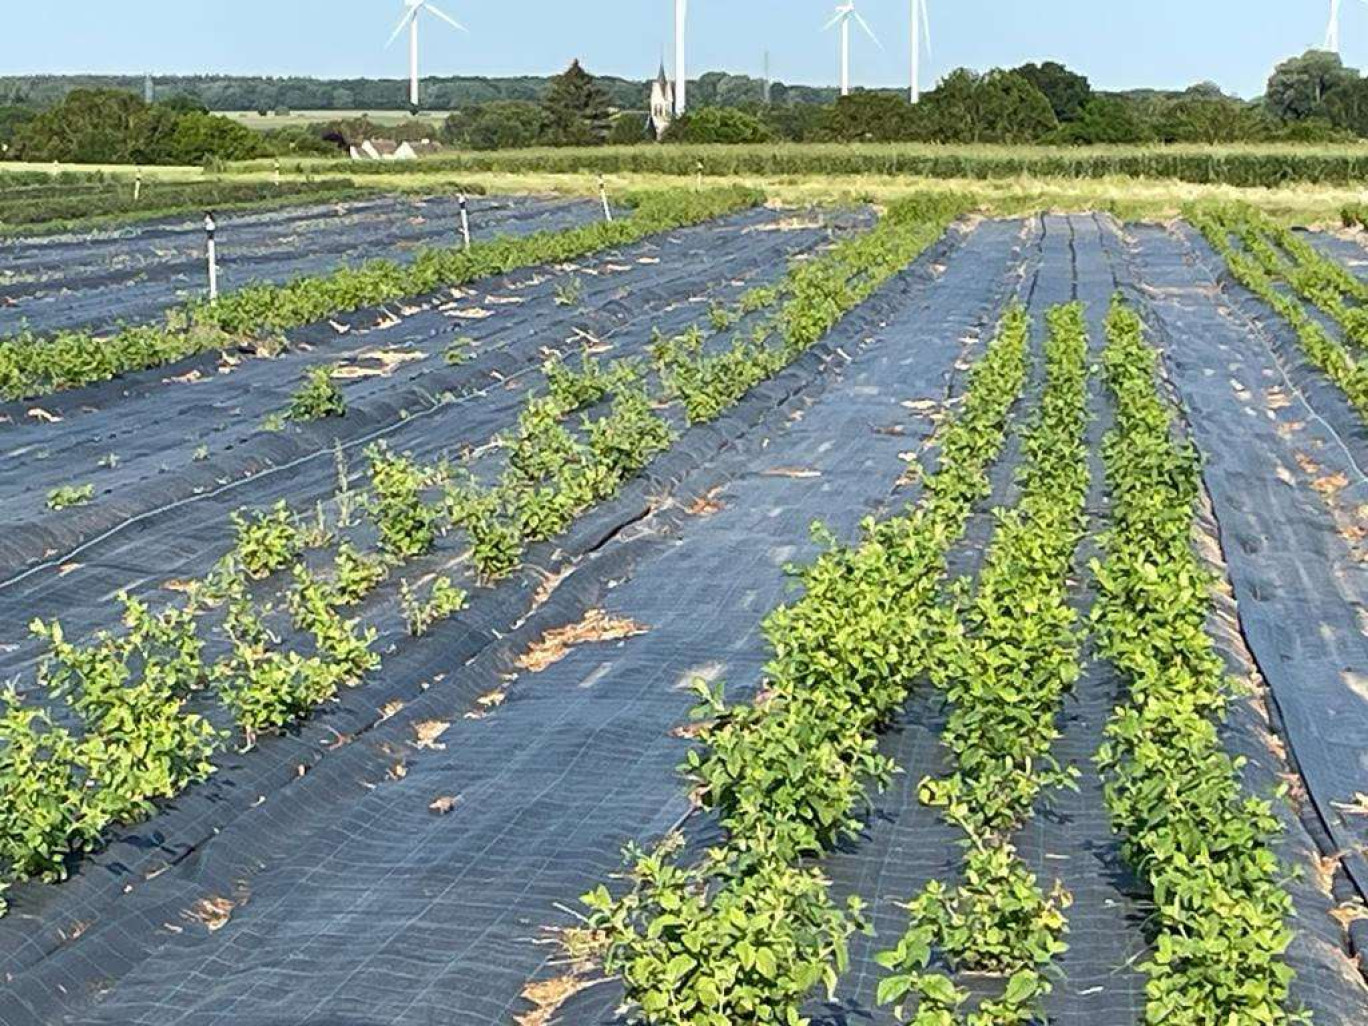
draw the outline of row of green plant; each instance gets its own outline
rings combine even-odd
[[[856,307],[944,233],[948,224],[973,204],[965,196],[950,193],[917,195],[891,203],[874,229],[841,242],[819,259],[797,263],[777,288],[755,290],[744,297],[732,315],[721,314],[715,320],[730,321],[783,300],[774,315],[764,319],[749,332],[738,335],[729,347],[719,352],[705,351],[703,334],[696,330],[658,343],[652,350],[669,398],[680,401],[691,424],[710,421],[727,409],[759,383],[777,373],[824,336],[847,311]]]
[[[1103,558],[1092,566],[1099,594],[1091,617],[1100,648],[1128,683],[1128,696],[1111,717],[1098,761],[1106,776],[1106,802],[1130,863],[1150,888],[1154,910],[1148,922],[1154,949],[1143,967],[1148,976],[1146,1022],[1159,1026],[1299,1022],[1306,1018],[1288,1008],[1292,970],[1286,959],[1293,908],[1275,848],[1281,827],[1268,799],[1246,795],[1242,786],[1244,760],[1225,753],[1219,730],[1234,691],[1207,631],[1214,580],[1193,549],[1194,515],[1200,492],[1199,458],[1191,443],[1176,437],[1174,418],[1158,389],[1155,352],[1144,340],[1141,320],[1118,298],[1109,315],[1103,371],[1116,404],[1116,425],[1104,441],[1103,456],[1111,500],[1111,525],[1103,540]]]
[[[44,169],[21,169],[0,164],[0,194],[27,187],[41,188],[57,185],[75,188],[102,188],[110,184],[128,180],[126,169],[118,173],[101,170],[77,170],[69,168],[55,171]]]
[[[941,737],[950,773],[922,780],[918,796],[966,834],[960,883],[952,887],[935,878],[909,903],[909,927],[896,946],[877,956],[889,974],[880,982],[879,1002],[895,1004],[895,1014],[924,1026],[964,1021],[972,1026],[1028,1026],[1040,1013],[1040,999],[1052,989],[1045,972],[1066,947],[1066,909],[1072,900],[1058,880],[1047,894],[1011,842],[1048,789],[1072,788],[1078,772],[1052,757],[1061,705],[1079,673],[1079,618],[1069,603],[1071,571],[1086,528],[1086,503],[1090,480],[1087,444],[1087,333],[1081,304],[1073,303],[1047,311],[1046,381],[1038,415],[1024,439],[1019,504],[998,514],[994,538],[971,598],[968,579],[958,582],[951,603],[938,610],[928,676],[946,698],[950,712]],[[985,974],[1005,981],[1000,992],[967,1011],[971,993],[954,982],[954,974]]]
[[[1275,187],[1292,183],[1351,185],[1368,178],[1368,155],[1352,147],[1178,147],[1136,146],[1070,149],[994,146],[946,146],[911,143],[815,143],[767,145],[677,145],[661,147],[546,148],[444,155],[421,161],[423,171],[450,173],[638,173],[694,177],[700,163],[707,176],[867,175],[988,180],[1027,176],[1090,180],[1118,176],[1250,187]],[[374,169],[383,173],[412,173],[412,166],[381,164]],[[312,169],[343,169],[343,165],[322,164]]]
[[[1309,313],[1299,298],[1280,287],[1280,281],[1264,262],[1269,259],[1266,240],[1256,252],[1232,241],[1232,233],[1258,244],[1258,237],[1244,229],[1255,213],[1247,207],[1241,206],[1195,206],[1188,209],[1185,217],[1199,229],[1212,247],[1223,259],[1235,280],[1255,294],[1288,322],[1293,329],[1307,358],[1338,386],[1361,415],[1368,416],[1368,368],[1359,363],[1316,317]]]
[[[393,505],[406,469],[403,459],[372,450],[372,491],[364,498],[381,532],[381,552],[369,555],[336,534],[321,515],[313,522],[298,519],[282,502],[269,509],[234,514],[235,547],[203,580],[187,583],[188,601],[152,613],[144,603],[124,597],[124,631],[100,633],[81,646],[66,640],[60,624],[35,621],[32,631],[49,646],[38,675],[39,693],[22,698],[12,687],[0,694],[0,878],[62,878],[72,857],[96,846],[110,825],[132,823],[150,812],[156,800],[169,798],[212,772],[211,756],[231,739],[213,728],[204,701],[215,697],[232,716],[250,747],[260,733],[292,725],[379,666],[373,647],[377,632],[340,612],[368,594],[418,550],[410,534],[401,536]],[[466,594],[446,578],[437,578],[425,596],[402,581],[401,604],[410,632],[417,637],[464,607]],[[205,659],[203,635],[216,622],[229,651],[216,660]],[[279,610],[256,586],[274,575],[284,575],[284,604]],[[333,551],[332,567],[320,572],[310,569],[306,556],[327,548]]]
[[[496,579],[516,568],[525,544],[553,537],[584,509],[615,494],[621,484],[673,441],[673,430],[654,410],[678,400],[691,424],[712,419],[739,401],[756,384],[779,371],[943,233],[948,221],[964,211],[963,201],[956,197],[913,198],[890,207],[875,227],[809,260],[796,261],[778,283],[749,290],[728,306],[714,306],[707,326],[718,334],[752,314],[770,311],[751,337],[741,336],[719,356],[701,352],[708,337],[699,324],[673,339],[658,339],[651,349],[664,388],[653,393],[641,362],[628,358],[604,364],[585,354],[577,368],[558,358],[543,367],[549,392],[529,400],[520,416],[516,432],[500,440],[509,462],[497,482],[487,487],[466,474],[447,484],[444,501],[445,523],[469,533],[475,566],[486,580]],[[566,424],[572,414],[612,397],[606,415],[582,418],[577,432]]]
[[[215,179],[206,181],[170,182],[150,178],[141,183],[136,200],[132,181],[109,181],[99,186],[57,186],[40,190],[32,188],[6,189],[0,186],[0,234],[27,234],[87,230],[99,227],[181,215],[251,209],[316,201],[335,201],[359,198],[372,193],[345,179],[270,182]]]
[[[1345,340],[1360,349],[1368,346],[1368,310],[1363,304],[1368,301],[1368,286],[1337,261],[1322,253],[1293,230],[1277,223],[1259,210],[1242,210],[1233,227],[1246,248],[1258,261],[1265,272],[1287,283],[1300,297],[1314,305],[1336,322],[1344,332]]]
[[[469,248],[430,248],[419,251],[409,263],[375,260],[322,275],[302,277],[280,285],[254,284],[210,302],[199,300],[169,311],[163,324],[125,328],[108,337],[96,337],[84,331],[67,331],[47,338],[29,333],[0,340],[0,396],[13,399],[54,392],[112,378],[131,371],[162,365],[190,355],[272,335],[343,312],[428,293],[438,289],[532,265],[559,263],[671,229],[706,221],[762,202],[764,194],[739,186],[695,191],[678,190],[635,193],[624,198],[631,216],[560,231],[545,231],[522,237],[500,237]]]
[[[1029,322],[1016,306],[1005,314],[997,335],[973,370],[963,407],[941,437],[939,470],[926,480],[922,504],[883,522],[866,521],[860,542],[845,547],[817,528],[827,551],[799,573],[805,595],[768,616],[764,629],[772,653],[759,696],[751,703],[728,704],[722,685],[694,684],[702,702],[694,713],[699,741],[681,768],[695,787],[695,799],[719,818],[725,838],[699,860],[684,864],[679,835],[670,836],[655,850],[627,849],[630,889],[616,896],[602,886],[582,898],[588,912],[582,927],[567,934],[569,952],[624,980],[628,1000],[644,1022],[674,1026],[741,1026],[752,1023],[803,1024],[802,1003],[820,983],[831,989],[846,963],[848,938],[866,925],[858,899],[839,907],[829,894],[829,883],[809,861],[859,830],[870,787],[881,786],[896,769],[877,749],[877,733],[891,721],[929,659],[927,632],[949,548],[963,532],[972,505],[989,492],[987,472],[1003,446],[1009,412],[1025,384]]]

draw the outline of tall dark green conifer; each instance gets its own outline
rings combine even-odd
[[[553,79],[543,103],[546,120],[545,142],[551,145],[573,146],[602,144],[606,139],[610,128],[611,114],[609,96],[576,59],[564,73]]]

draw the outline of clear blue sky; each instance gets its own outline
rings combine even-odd
[[[407,58],[400,42],[386,51],[382,46],[403,6],[396,0],[3,0],[5,51],[0,73],[72,72],[297,74],[330,77],[403,77]],[[1087,74],[1099,88],[1180,87],[1205,78],[1244,96],[1258,95],[1273,63],[1323,39],[1330,0],[930,0],[934,47],[928,77],[961,65],[981,68],[1055,58]],[[671,38],[671,0],[433,0],[472,30],[468,36],[430,20],[423,45],[424,71],[435,74],[539,74],[558,70],[576,56],[592,71],[646,78]],[[720,69],[759,74],[764,49],[770,49],[774,77],[791,82],[834,83],[837,73],[835,33],[819,34],[835,0],[691,0],[690,72]],[[893,85],[907,80],[908,0],[858,0],[860,10],[883,39],[886,53],[860,37],[853,51],[857,85]],[[1368,65],[1368,5],[1345,2],[1342,34],[1345,61],[1354,66]]]

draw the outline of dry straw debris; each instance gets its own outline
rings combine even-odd
[[[647,627],[630,619],[613,617],[600,608],[589,611],[581,621],[548,631],[519,658],[516,665],[521,669],[534,673],[540,672],[564,658],[572,648],[582,644],[620,640],[646,633]]]

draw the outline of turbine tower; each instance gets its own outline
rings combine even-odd
[[[911,0],[911,45],[910,98],[913,104],[919,103],[921,93],[921,53],[924,45],[928,57],[931,55],[931,32],[928,8],[929,0]]]
[[[846,0],[836,7],[834,16],[824,27],[824,31],[836,26],[840,27],[841,95],[848,96],[850,92],[850,22],[852,17],[876,45],[882,49],[882,45],[869,26],[855,8],[854,0]]]
[[[683,114],[686,109],[687,76],[686,63],[686,28],[688,0],[674,0],[675,12],[675,83],[674,96],[676,116]]]
[[[1342,0],[1331,0],[1330,16],[1325,39],[1325,50],[1338,54],[1340,50],[1340,19]]]
[[[407,26],[409,30],[410,67],[410,107],[416,111],[419,107],[419,16],[424,10],[459,30],[466,31],[464,27],[452,18],[425,0],[405,0],[406,9],[394,31],[386,44],[388,48]]]

